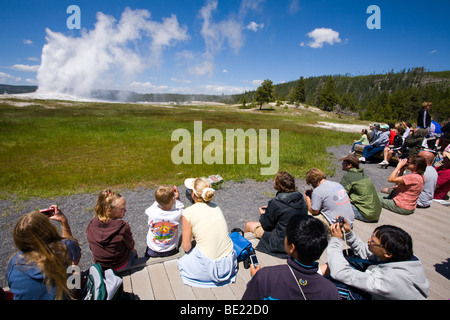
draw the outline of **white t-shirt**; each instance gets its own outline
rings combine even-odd
[[[196,245],[199,249],[207,258],[215,260],[228,256],[233,251],[233,244],[231,238],[229,237],[227,224],[222,211],[215,203],[196,203],[195,204],[185,209],[183,215],[191,225],[192,229],[192,233],[196,241]]]
[[[184,205],[178,200],[176,200],[174,206],[169,211],[162,210],[161,206],[155,201],[150,207],[145,210],[145,213],[148,217],[149,230],[147,236],[147,246],[152,250],[156,252],[166,252],[175,249],[178,243],[180,235],[179,232],[179,226],[184,207]]]

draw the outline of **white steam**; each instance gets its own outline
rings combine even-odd
[[[111,88],[118,82],[124,83],[130,80],[130,77],[148,67],[157,66],[161,60],[162,52],[166,47],[174,45],[178,41],[188,40],[187,28],[180,26],[175,15],[165,18],[160,22],[150,20],[150,12],[146,10],[133,10],[126,8],[118,21],[112,17],[99,12],[94,29],[90,31],[82,30],[80,37],[72,37],[46,29],[47,44],[43,46],[41,62],[37,75],[39,89],[38,92],[68,92],[80,96],[89,96],[92,89]]]

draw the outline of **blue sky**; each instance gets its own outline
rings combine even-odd
[[[269,79],[276,84],[304,77],[337,74],[361,75],[394,71],[422,66],[433,71],[450,70],[450,0],[415,1],[355,0],[334,1],[328,0],[144,0],[122,1],[118,0],[98,1],[72,0],[33,1],[1,0],[0,8],[0,83],[17,85],[24,84],[38,85],[47,91],[59,91],[66,87],[75,88],[80,95],[93,88],[131,90],[136,92],[230,94],[256,89],[262,80]],[[65,12],[71,4],[80,7],[80,29],[68,29],[67,20],[74,14]],[[380,10],[380,29],[368,29],[367,22],[374,12],[366,13],[369,5],[376,5]]]

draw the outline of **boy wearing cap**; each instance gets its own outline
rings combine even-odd
[[[390,133],[389,130],[389,126],[385,124],[380,127],[381,131],[376,138],[372,141],[371,141],[369,145],[365,146],[362,155],[359,159],[360,162],[365,163],[367,159],[368,159],[374,155],[384,150],[384,149],[389,142]]]
[[[341,179],[340,183],[345,189],[349,197],[355,215],[355,219],[366,222],[378,222],[382,208],[375,188],[370,178],[364,174],[364,170],[359,167],[359,161],[357,157],[351,154],[344,158],[342,158],[342,170],[347,172]]]
[[[436,170],[438,174],[438,177],[434,194],[434,199],[447,200],[449,199],[448,193],[450,190],[450,145],[446,147],[443,153],[444,158],[442,166],[438,167]]]

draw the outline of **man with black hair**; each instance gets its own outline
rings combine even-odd
[[[322,276],[318,272],[318,260],[328,244],[329,228],[321,221],[310,216],[305,216],[295,215],[289,221],[286,228],[285,249],[289,256],[286,264],[261,268],[260,266],[250,268],[252,279],[248,282],[246,290],[242,298],[244,300],[260,300],[264,299],[273,300],[339,300],[340,296],[335,285],[329,280]]]
[[[327,248],[327,265],[319,266],[324,275],[330,275],[332,279],[338,283],[342,283],[351,288],[355,288],[369,294],[372,299],[403,300],[418,300],[427,299],[430,285],[425,275],[421,261],[413,254],[412,239],[408,233],[397,227],[389,225],[383,225],[376,228],[366,244],[356,236],[345,220],[343,225],[336,223],[331,226],[331,233],[332,237]],[[365,269],[358,269],[351,265],[351,259],[346,259],[342,250],[342,242],[344,231],[347,244],[357,258],[367,260],[369,266]]]

